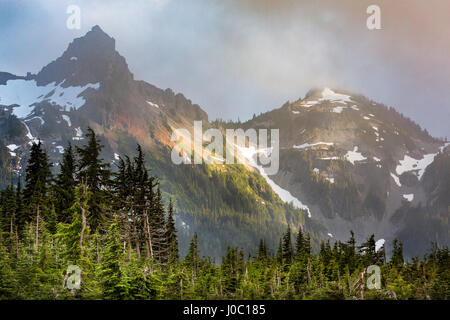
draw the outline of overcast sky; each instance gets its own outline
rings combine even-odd
[[[136,79],[141,79],[164,89],[168,87],[183,94],[208,112],[210,118],[237,119],[246,120],[255,114],[279,107],[288,100],[293,101],[303,96],[310,88],[325,86],[349,90],[394,107],[426,128],[435,136],[450,136],[450,1],[446,0],[333,0],[140,0],[130,1],[70,0],[0,0],[0,70],[18,74],[35,73],[52,60],[60,56],[72,39],[81,36],[97,24],[116,40],[117,49],[126,59]],[[371,3],[381,6],[381,30],[368,30],[366,26],[367,8]],[[67,15],[66,10],[69,4],[80,5],[82,18],[80,30],[69,30],[66,26]]]

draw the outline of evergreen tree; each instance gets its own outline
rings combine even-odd
[[[305,254],[308,256],[312,255],[311,254],[311,238],[309,234],[310,233],[307,233],[304,239],[304,246]]]
[[[16,219],[17,202],[16,195],[14,188],[11,183],[7,188],[1,191],[0,196],[0,204],[1,202],[0,211],[0,232],[11,232],[15,231]]]
[[[176,231],[173,206],[172,200],[170,198],[168,209],[168,215],[166,227],[166,240],[168,244],[169,256],[169,262],[172,264],[177,261],[178,261],[179,256],[178,255],[178,242],[177,238]]]
[[[258,260],[260,261],[264,261],[267,257],[267,251],[265,243],[263,239],[260,239],[258,250]]]
[[[155,193],[153,204],[153,209],[151,213],[151,217],[150,221],[152,233],[152,239],[153,251],[156,257],[160,262],[165,263],[167,262],[168,254],[167,246],[166,231],[166,224],[164,216],[164,207],[162,201],[161,192],[158,184],[156,195]]]
[[[357,265],[356,246],[356,242],[355,238],[354,233],[353,231],[349,231],[351,235],[350,238],[347,242],[344,247],[344,251],[343,264],[345,264],[346,265],[348,269],[348,273],[352,274]]]
[[[104,213],[103,206],[105,203],[107,198],[107,194],[105,190],[109,185],[109,175],[110,177],[109,165],[103,163],[103,159],[100,158],[100,154],[103,147],[99,142],[94,131],[88,127],[86,135],[88,142],[83,148],[77,147],[77,152],[79,157],[78,166],[77,178],[82,184],[86,183],[92,195],[89,202],[89,205],[91,213],[89,221],[92,228],[94,230],[98,229],[103,218]]]
[[[55,209],[58,214],[58,221],[68,223],[71,218],[69,214],[65,211],[71,207],[75,200],[75,194],[76,180],[75,182],[76,164],[73,149],[69,142],[68,145],[64,152],[62,162],[60,167],[60,171],[55,180],[55,195],[54,199],[55,205]]]
[[[276,260],[279,265],[282,265],[283,263],[283,247],[282,240],[280,237],[279,244],[276,256]]]
[[[197,274],[197,270],[199,266],[199,259],[200,261],[198,246],[198,240],[197,233],[194,233],[194,235],[191,241],[189,246],[187,255],[185,257],[184,261],[187,266],[191,267],[194,272],[194,274]]]
[[[290,227],[289,224],[287,230],[283,238],[282,250],[283,254],[283,260],[284,264],[289,265],[293,262],[293,257],[292,236]]]
[[[109,228],[106,237],[106,241],[104,245],[104,252],[100,267],[99,277],[102,290],[102,295],[104,299],[118,300],[126,293],[126,288],[124,288],[122,280],[122,272],[120,267],[120,263],[123,254],[120,242],[120,237],[117,219],[114,219]]]
[[[305,253],[304,250],[305,250],[304,245],[304,239],[302,231],[300,227],[296,238],[296,257],[300,258]]]
[[[86,223],[86,221],[90,214],[88,205],[90,194],[87,190],[86,186],[80,186],[75,190],[76,200],[67,211],[67,213],[71,218],[71,224],[59,223],[57,227],[58,231],[56,237],[61,240],[65,247],[63,257],[68,264],[77,264],[82,254],[83,246],[86,247],[86,242],[89,232],[89,228]]]
[[[398,239],[394,239],[393,244],[393,252],[392,256],[391,261],[392,264],[398,267],[402,266],[404,262],[403,253],[403,245]]]
[[[16,219],[16,232],[18,236],[21,235],[25,226],[26,219],[26,215],[23,198],[21,183],[21,177],[19,176],[17,185],[16,198],[16,211],[15,215]]]
[[[14,275],[14,271],[11,266],[12,264],[10,254],[7,249],[3,244],[2,234],[0,231],[0,300],[12,299],[16,298],[15,293],[16,280]]]
[[[377,261],[376,246],[376,244],[373,233],[367,240],[367,241],[361,244],[360,249],[363,252],[366,265],[371,265],[376,263]]]
[[[23,193],[25,202],[29,213],[27,215],[25,220],[29,222],[34,221],[35,229],[35,248],[39,248],[39,237],[41,220],[46,217],[49,210],[48,188],[51,177],[50,165],[45,150],[42,149],[40,140],[38,144],[33,143],[31,149],[30,156],[26,170],[26,185]]]
[[[224,293],[228,295],[233,296],[237,289],[238,285],[238,257],[237,248],[227,247],[226,255],[222,259],[221,269],[223,277],[223,287]]]
[[[45,196],[47,192],[51,176],[50,167],[47,156],[46,152],[42,148],[41,142],[39,140],[38,144],[33,143],[31,147],[29,160],[26,169],[26,179],[25,177],[26,185],[23,194],[24,201],[29,204],[37,200],[42,200]],[[32,217],[29,217],[28,221],[32,221]]]

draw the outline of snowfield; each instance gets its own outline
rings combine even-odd
[[[84,86],[73,86],[65,88],[62,87],[65,81],[57,85],[55,82],[50,83],[45,86],[37,86],[36,81],[34,80],[29,80],[18,79],[14,80],[8,80],[6,85],[0,85],[0,104],[8,106],[16,104],[17,106],[13,107],[13,114],[22,119],[30,115],[34,110],[33,104],[48,101],[49,103],[63,107],[78,109],[84,105],[86,101],[81,95],[86,89],[91,88],[96,90],[100,87],[100,83],[88,84]]]
[[[304,210],[308,213],[308,217],[311,218],[311,213],[309,207],[305,205],[299,200],[293,196],[290,192],[284,189],[279,186],[271,179],[268,176],[265,172],[263,167],[257,163],[257,155],[261,153],[267,154],[271,152],[271,148],[263,149],[257,149],[253,146],[246,148],[235,145],[242,156],[247,159],[251,166],[259,170],[260,173],[267,182],[271,187],[276,194],[280,197],[282,201],[293,204],[297,208]]]
[[[428,154],[424,155],[422,159],[415,159],[407,155],[404,156],[403,160],[399,160],[400,165],[397,165],[396,170],[397,175],[401,175],[406,172],[414,172],[418,179],[420,180],[424,173],[426,168],[433,162],[435,157],[437,153],[433,154]]]
[[[414,194],[403,194],[403,196],[402,194],[403,198],[410,202],[412,202],[414,198]]]
[[[358,148],[359,147],[355,146],[353,151],[348,151],[345,156],[346,160],[350,162],[354,165],[356,161],[363,161],[367,159],[367,158],[363,156],[359,151],[358,153]]]
[[[15,151],[18,147],[19,149],[19,146],[15,144],[11,144],[6,147],[11,151]]]

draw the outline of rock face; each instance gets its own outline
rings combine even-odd
[[[82,86],[88,83],[93,83],[104,82],[113,79],[122,85],[131,81],[133,77],[129,70],[125,60],[115,49],[115,40],[104,33],[99,26],[96,26],[84,36],[76,39],[70,44],[65,52],[60,57],[43,68],[36,76],[37,85],[42,86],[52,82],[60,83],[65,80],[65,86]]]
[[[265,178],[276,184],[276,189],[286,193],[308,207],[311,217],[306,220],[322,238],[347,239],[351,229],[361,239],[373,233],[379,238],[390,240],[397,236],[410,241],[410,251],[419,254],[414,248],[428,247],[430,241],[448,244],[449,157],[444,142],[433,138],[416,124],[395,111],[362,96],[339,90],[322,88],[312,90],[303,98],[261,115],[243,124],[243,128],[280,128],[280,170],[276,175]],[[163,90],[145,82],[134,80],[125,59],[115,50],[115,40],[96,26],[84,36],[74,40],[60,57],[46,66],[37,75],[18,76],[0,71],[0,154],[1,174],[6,177],[11,170],[22,175],[31,143],[40,140],[48,152],[51,160],[57,164],[67,143],[82,144],[84,131],[88,125],[99,134],[105,147],[103,157],[113,165],[118,155],[133,153],[136,143],[140,143],[155,159],[165,158],[171,145],[170,139],[173,129],[182,127],[191,130],[195,120],[204,120],[204,127],[211,125],[205,112],[181,94],[176,94],[170,89]],[[176,189],[189,178],[189,182],[202,183],[212,175],[190,167],[181,172],[162,161],[156,171],[164,180],[169,194],[182,193],[187,201],[181,205],[202,213],[201,219],[194,219],[192,215],[179,213],[179,227],[186,230],[186,240],[196,229],[209,228],[216,247],[225,245],[239,234],[239,229],[234,230],[235,236],[222,227],[210,228],[209,217],[225,211],[229,216],[219,219],[222,223],[232,215],[242,217],[242,212],[230,205],[230,194],[218,194],[214,201],[230,207],[211,209],[211,199],[197,198],[195,192],[187,188]],[[256,195],[254,206],[245,210],[259,213],[268,210],[266,226],[271,225],[274,214],[266,208],[272,197],[264,198]],[[253,246],[266,232],[245,235],[251,242],[234,244]],[[222,249],[210,248],[207,254],[219,256]],[[420,236],[410,240],[412,229]],[[223,129],[234,124],[219,124]],[[207,188],[215,188],[212,179]],[[270,240],[276,243],[276,231]],[[252,188],[252,178],[245,182]],[[283,217],[280,221],[288,222],[289,218]]]

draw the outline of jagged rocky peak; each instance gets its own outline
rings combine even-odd
[[[129,70],[125,58],[120,55],[115,49],[115,39],[106,34],[97,24],[82,37],[74,39],[69,45],[65,52],[57,59],[46,66],[37,74],[36,79],[38,85],[46,85],[51,82],[62,83],[62,86],[76,86],[85,85],[89,83],[99,83],[121,74],[122,79],[130,80],[134,78]]]

